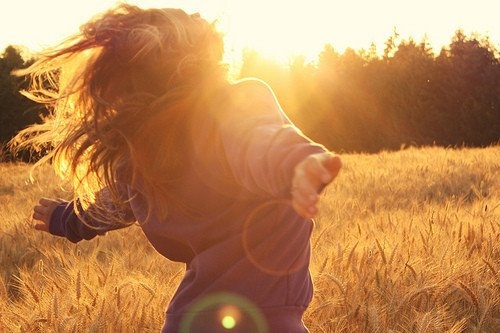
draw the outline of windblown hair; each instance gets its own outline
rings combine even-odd
[[[159,209],[160,213],[166,213],[166,206],[176,201],[173,190],[186,162],[187,129],[194,108],[200,107],[202,98],[210,95],[210,90],[224,82],[227,68],[222,64],[223,40],[213,25],[196,14],[190,15],[179,9],[142,9],[135,6],[122,4],[94,18],[82,26],[79,33],[41,54],[39,60],[27,69],[18,71],[16,75],[28,75],[31,79],[31,87],[23,93],[33,100],[46,105],[50,114],[42,124],[34,125],[20,132],[12,142],[13,150],[31,147],[36,150],[44,149],[49,152],[38,164],[50,162],[61,176],[72,181],[76,200],[83,209],[96,208],[85,214],[102,221],[121,216],[115,212],[124,204],[117,187],[117,177],[130,184],[138,186],[148,200],[149,210]],[[104,188],[107,199],[98,199]]]

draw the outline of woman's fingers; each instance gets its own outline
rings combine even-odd
[[[34,212],[38,213],[42,215],[45,215],[48,211],[48,207],[39,205],[36,205],[34,208]]]
[[[292,206],[296,213],[300,216],[307,219],[313,218],[316,214],[317,213],[317,209],[315,206],[309,207],[305,207],[298,204],[297,203],[296,201],[292,201]]]
[[[319,196],[313,187],[309,185],[306,181],[302,186],[298,185],[292,189],[292,205],[296,212],[301,216],[305,218],[312,218],[317,212],[316,204],[319,200]]]
[[[316,205],[319,199],[317,188],[320,184],[310,175],[317,172],[319,166],[316,166],[312,163],[309,164],[305,164],[303,169],[298,169],[294,178],[292,190],[292,205],[296,212],[301,216],[305,218],[312,218],[317,213],[317,209]]]
[[[292,190],[293,204],[296,211],[300,211],[300,215],[304,216],[304,217],[316,214],[317,210],[316,205],[319,199],[319,197],[315,192],[301,193],[299,189],[295,190]]]
[[[49,223],[49,218],[46,213],[41,213],[40,211],[41,209],[40,206],[36,206],[33,214],[33,218],[35,221],[34,229],[36,230],[45,231],[49,231],[48,225]],[[42,210],[46,210],[44,209],[46,208],[42,209]]]
[[[327,169],[323,165],[321,159],[317,156],[312,156],[306,159],[304,163],[304,175],[306,179],[316,191],[322,183],[326,183],[330,181],[330,176]]]
[[[49,232],[49,225],[51,216],[54,210],[58,205],[64,201],[60,199],[54,199],[46,198],[42,197],[37,205],[34,206],[33,211],[33,219],[36,221],[34,227],[37,230],[45,231]]]
[[[48,225],[44,223],[36,223],[34,226],[35,231],[36,230],[49,232]]]
[[[292,201],[295,209],[301,216],[308,217],[311,213],[314,214],[316,209],[315,210],[315,206],[319,198],[315,187],[308,178],[305,173],[295,177],[291,192],[292,196]],[[301,173],[300,171],[297,173]]]
[[[45,206],[38,205],[34,207],[33,212],[33,219],[44,222],[45,224],[48,220],[49,208]]]
[[[44,221],[44,216],[46,216],[36,211],[34,211],[33,215],[33,219],[40,221]]]
[[[331,177],[330,182],[334,179],[335,179],[339,172],[342,167],[342,162],[339,156],[335,155],[334,155],[330,153],[326,157],[322,164],[323,164],[324,168],[327,170]]]

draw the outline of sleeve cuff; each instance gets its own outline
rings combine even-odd
[[[64,217],[73,212],[73,201],[69,202],[65,202],[60,204],[56,207],[52,213],[49,225],[49,233],[57,236],[66,237],[66,230],[64,222],[66,219]]]

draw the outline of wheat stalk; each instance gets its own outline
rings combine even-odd
[[[462,333],[466,330],[465,329],[467,322],[467,318],[464,318],[454,323],[452,327],[448,330],[447,329],[446,333]]]
[[[430,331],[430,326],[432,321],[430,312],[426,312],[420,322],[418,326],[419,327],[417,332],[420,333],[426,333]]]
[[[346,288],[340,279],[331,274],[323,274],[327,277],[338,287],[344,297],[346,297]]]
[[[81,297],[81,275],[80,271],[78,271],[76,281],[76,297],[77,301],[79,301]]]
[[[58,318],[59,316],[59,312],[58,299],[56,294],[53,299],[52,310],[53,308],[54,318]]]
[[[417,280],[417,274],[414,268],[408,263],[406,263],[405,266],[406,267],[410,270],[415,280]]]
[[[327,256],[326,256],[321,265],[318,271],[318,275],[321,275],[323,273],[327,263],[329,261],[329,257]]]
[[[491,271],[493,275],[493,277],[498,278],[497,272],[496,270],[491,263],[490,263],[485,259],[483,258],[482,260],[487,266]]]
[[[40,300],[37,294],[34,289],[31,288],[28,284],[24,284],[26,288],[29,292],[32,297],[35,301],[37,303],[41,302],[40,301]]]
[[[375,239],[377,247],[378,247],[380,255],[381,255],[382,261],[385,266],[387,263],[387,262],[384,250],[383,249],[378,240],[379,239]]]
[[[353,266],[352,262],[353,260],[354,255],[356,247],[358,246],[359,242],[356,242],[356,243],[351,250],[349,255],[348,258],[346,265],[346,267]]]
[[[141,310],[139,319],[137,324],[137,328],[140,329],[144,329],[145,325],[145,306],[147,305],[143,305]]]
[[[155,294],[155,293],[154,289],[153,289],[145,284],[145,283],[140,282],[139,284],[150,293],[150,297],[151,296],[146,305],[149,305],[154,298]]]
[[[53,321],[52,310],[50,306],[50,304],[47,308],[47,323],[48,325],[52,325]]]
[[[398,244],[397,243],[393,250],[390,256],[388,264],[389,266],[392,265],[396,252],[397,248],[398,248]]]
[[[314,252],[319,244],[319,242],[323,235],[328,229],[329,228],[324,228],[316,238],[316,239],[312,247],[312,249]]]
[[[459,290],[463,290],[468,297],[471,301],[474,306],[476,314],[479,314],[480,312],[479,301],[477,297],[473,291],[464,283],[462,281],[458,281],[457,287],[458,285],[459,289]]]
[[[417,296],[421,294],[425,294],[428,298],[429,295],[427,293],[428,291],[433,290],[435,289],[437,285],[430,285],[418,289],[408,294],[403,298],[398,307],[398,312],[404,307],[408,306],[408,304],[412,302]]]

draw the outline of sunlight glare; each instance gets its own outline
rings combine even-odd
[[[467,5],[448,0],[444,1],[424,0],[410,3],[393,0],[370,1],[366,0],[339,1],[321,0],[286,1],[250,0],[129,0],[128,3],[144,7],[178,7],[190,12],[200,12],[208,21],[217,21],[217,26],[225,34],[226,52],[238,58],[244,48],[253,49],[266,57],[286,63],[295,55],[302,55],[308,60],[315,60],[326,44],[330,42],[339,53],[350,47],[357,50],[370,48],[372,41],[380,54],[386,40],[393,34],[394,28],[404,40],[412,37],[418,42],[426,36],[431,46],[438,50],[449,43],[455,31],[461,27],[466,34],[475,32],[489,36],[494,43],[499,44],[500,22],[496,16],[496,0],[476,0],[473,5]],[[58,42],[65,37],[78,31],[79,26],[96,14],[120,2],[115,0],[92,0],[71,2],[64,0],[22,0],[10,3],[7,11],[0,15],[0,46],[4,47],[9,44],[24,45],[35,52]]]

